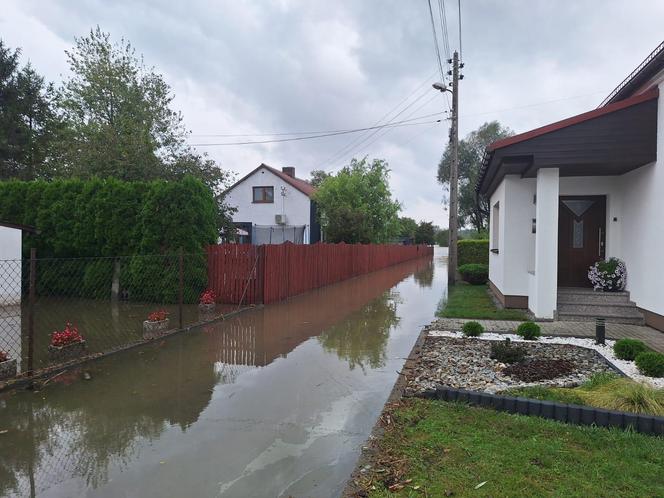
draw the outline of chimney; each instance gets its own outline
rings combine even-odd
[[[282,167],[282,172],[287,175],[293,178],[295,178],[295,168],[293,167]]]

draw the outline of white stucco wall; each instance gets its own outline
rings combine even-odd
[[[628,281],[627,286],[632,298],[640,307],[664,316],[664,294],[661,289],[664,276],[664,84],[659,84],[660,95],[658,104],[657,145],[657,161],[624,175],[622,230],[622,257],[625,261],[628,273]]]
[[[229,205],[237,208],[237,212],[233,216],[233,222],[249,222],[260,225],[275,225],[275,215],[284,213],[287,217],[287,225],[306,226],[305,235],[305,241],[308,241],[310,218],[310,198],[306,195],[286,182],[266,168],[260,168],[251,176],[232,188],[227,194],[226,200]],[[254,186],[274,186],[274,203],[253,203],[253,190]],[[286,197],[281,196],[282,186],[286,189]]]
[[[502,181],[491,196],[489,210],[490,214],[489,225],[489,231],[490,249],[498,249],[498,254],[490,252],[489,259],[489,279],[504,295],[504,262],[505,258],[504,245],[504,228],[506,224],[505,217],[502,210],[505,204],[505,181]],[[496,203],[499,203],[500,209],[500,219],[497,224],[499,233],[498,237],[499,241],[498,247],[494,247],[493,243],[496,226],[496,221],[493,215],[493,209]]]
[[[0,226],[0,305],[6,305],[19,304],[21,297],[21,266],[20,262],[22,255],[22,231],[18,229]]]

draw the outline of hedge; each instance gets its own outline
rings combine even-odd
[[[0,220],[34,226],[40,231],[39,236],[25,234],[23,248],[26,258],[31,247],[36,247],[38,257],[72,257],[125,256],[139,254],[162,254],[175,251],[181,247],[187,252],[200,252],[206,245],[217,241],[217,213],[213,193],[201,181],[188,176],[180,181],[129,182],[113,179],[37,181],[27,182],[14,181],[0,182]]]
[[[458,240],[458,260],[457,267],[468,264],[489,264],[489,240],[479,239]]]
[[[135,300],[158,302],[176,302],[179,276],[176,254],[181,247],[188,255],[185,261],[185,301],[194,303],[207,284],[207,270],[204,248],[217,240],[217,210],[212,191],[196,178],[187,177],[180,181],[129,182],[113,179],[39,181],[27,182],[14,181],[0,182],[0,220],[35,226],[41,232],[37,235],[23,234],[23,256],[28,257],[31,246],[37,248],[37,258],[82,258],[78,259],[47,259],[38,263],[37,292],[41,295],[80,297],[103,299],[110,297],[114,259],[102,259],[98,257],[126,257],[121,260],[120,285]]]

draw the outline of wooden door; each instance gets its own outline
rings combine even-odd
[[[606,217],[606,196],[565,196],[560,198],[559,210],[558,285],[568,287],[591,287],[587,275],[590,266],[605,257]]]

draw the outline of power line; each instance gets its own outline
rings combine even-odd
[[[398,103],[376,121],[373,126],[378,126],[389,116],[406,102],[414,95],[422,89],[422,87],[427,86],[427,89],[430,81],[435,75],[437,71],[435,69],[431,75],[410,92],[407,96]],[[350,150],[363,140],[362,135],[350,141],[350,142],[343,146],[322,162],[323,167],[327,164],[336,162],[341,157],[342,157]],[[398,114],[390,118],[389,122],[394,121]],[[423,94],[415,99],[415,102],[422,98]],[[412,102],[409,106],[413,104]]]
[[[412,118],[414,119],[405,120],[394,123],[390,123],[378,126],[355,129],[308,136],[270,140],[251,141],[239,142],[209,143],[188,144],[195,147],[203,146],[224,146],[247,145],[275,143],[313,139],[321,138],[340,135],[360,132],[369,130],[382,129],[388,127],[401,127],[435,123],[442,120],[437,120],[421,122],[411,122],[419,118]],[[442,112],[434,114],[444,114]]]
[[[445,52],[446,60],[447,61],[451,58],[451,54],[449,41],[449,37],[444,0],[438,0],[439,14],[439,18],[441,26],[441,34],[443,39],[443,43]]]
[[[438,38],[436,30],[431,0],[428,0],[428,5],[430,16],[431,25],[433,34],[435,52],[438,65],[441,76],[444,79],[445,78],[441,60]]]

